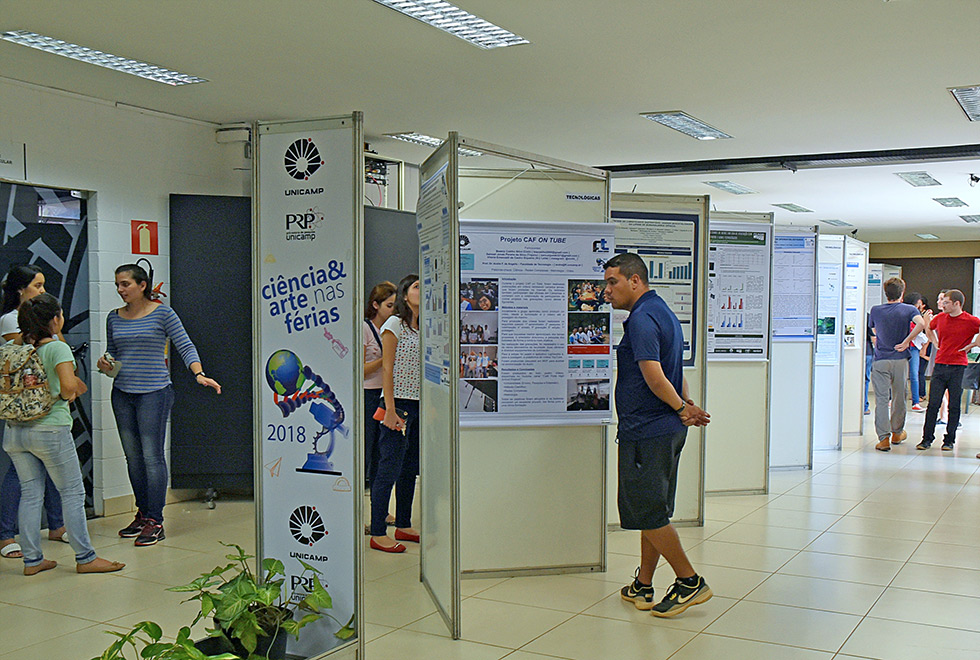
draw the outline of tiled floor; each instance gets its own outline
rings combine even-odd
[[[846,438],[844,451],[818,453],[813,472],[773,472],[770,495],[708,498],[705,527],[679,529],[691,558],[715,591],[714,599],[672,620],[659,620],[624,603],[617,594],[636,566],[637,536],[633,531],[609,534],[609,572],[604,574],[463,581],[463,641],[452,641],[418,581],[417,546],[402,556],[365,550],[367,660],[451,659],[456,660],[606,660],[688,660],[711,657],[760,660],[854,658],[972,660],[980,657],[980,504],[980,412],[967,416],[955,454],[914,450],[923,417],[910,412],[908,441],[887,454],[874,451],[873,431],[862,438]],[[91,521],[90,528],[101,555],[129,563],[123,573],[100,576],[76,576],[69,546],[46,541],[45,552],[68,566],[29,579],[22,577],[20,561],[0,560],[0,660],[89,660],[112,640],[102,632],[152,618],[172,631],[192,618],[191,607],[163,588],[186,581],[218,563],[224,553],[214,539],[235,540],[252,547],[252,503],[221,501],[213,512],[197,502],[168,506],[167,540],[155,548],[137,549],[114,534],[127,521],[120,518]],[[654,576],[659,596],[673,578],[665,565]]]

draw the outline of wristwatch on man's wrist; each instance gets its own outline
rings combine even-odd
[[[684,411],[688,403],[684,402],[683,401],[681,407],[675,410],[675,413],[680,414]]]

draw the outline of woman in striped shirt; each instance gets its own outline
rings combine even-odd
[[[150,546],[164,539],[163,514],[168,478],[164,447],[167,421],[174,397],[165,354],[166,343],[169,339],[199,385],[213,388],[220,394],[220,384],[205,375],[197,352],[174,310],[151,299],[152,288],[146,271],[138,265],[126,264],[115,270],[116,289],[126,306],[108,313],[107,322],[107,339],[108,355],[99,359],[97,367],[106,374],[111,371],[117,359],[121,365],[113,384],[111,402],[127,463],[129,476],[138,509],[134,521],[118,533],[123,538],[136,538],[135,546]]]

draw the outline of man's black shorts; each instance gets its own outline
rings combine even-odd
[[[618,470],[619,474],[618,503],[621,528],[642,530],[657,529],[668,525],[673,514],[678,466],[687,433],[686,428],[682,432],[637,440],[626,440],[619,438]]]

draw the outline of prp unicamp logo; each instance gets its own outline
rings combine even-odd
[[[303,545],[312,546],[327,535],[324,522],[314,506],[305,506],[296,507],[290,516],[288,522],[289,530],[294,539]]]
[[[288,175],[297,180],[308,180],[324,163],[316,147],[311,138],[297,139],[287,148],[284,158],[284,166]]]

